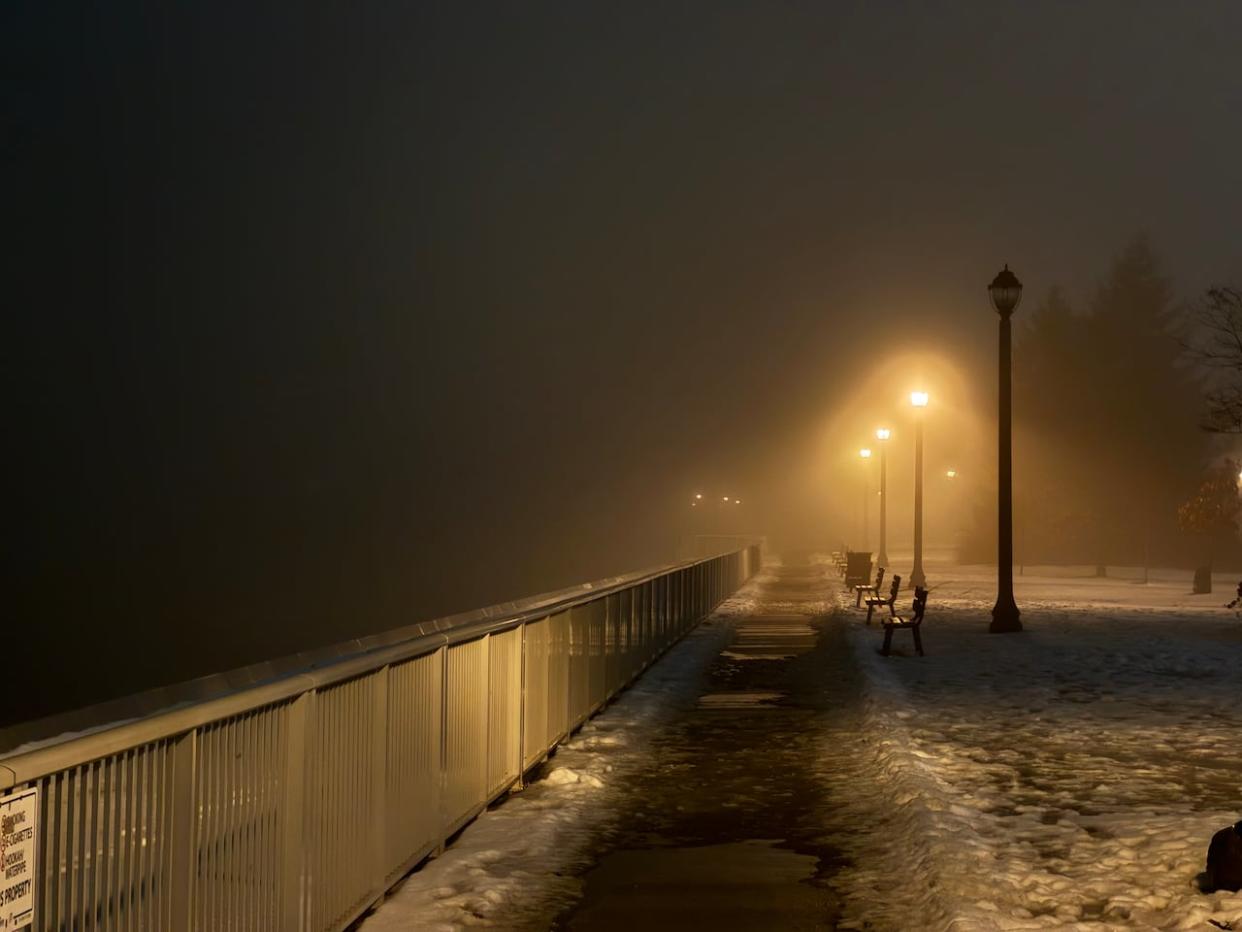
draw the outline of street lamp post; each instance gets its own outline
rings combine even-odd
[[[879,509],[880,513],[879,548],[877,559],[877,567],[888,567],[888,558],[886,550],[886,458],[887,442],[891,435],[891,431],[885,427],[876,430],[876,436],[879,441],[880,485],[879,495],[880,499]]]
[[[863,462],[864,469],[863,473],[862,520],[862,533],[863,549],[867,550],[869,546],[868,517],[869,507],[869,476],[867,468],[872,452],[869,448],[864,448],[859,451],[859,455]]]
[[[999,339],[998,475],[998,593],[989,630],[994,633],[1017,632],[1022,630],[1019,611],[1013,595],[1012,448],[1011,401],[1011,315],[1020,302],[1022,285],[1006,265],[988,287],[992,304],[1000,316]]]
[[[914,520],[914,564],[909,583],[910,587],[925,587],[926,583],[922,562],[923,524],[923,445],[924,419],[923,412],[929,401],[929,394],[924,391],[911,392],[911,403],[915,410],[915,487]]]

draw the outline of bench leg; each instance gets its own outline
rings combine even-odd
[[[918,626],[912,627],[913,638],[917,653],[920,657],[924,656],[924,651],[921,639],[920,630]]]
[[[867,609],[867,613],[866,624],[870,624],[872,620],[872,616],[874,608],[873,604],[869,603]]]
[[[887,657],[890,653],[893,630],[891,627],[885,627],[885,635],[881,654]]]
[[[856,590],[856,607],[861,607],[862,590]]]

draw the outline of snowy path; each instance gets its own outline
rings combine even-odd
[[[767,576],[761,574],[673,648],[605,711],[590,721],[545,763],[528,787],[477,818],[444,853],[413,874],[361,926],[362,932],[445,930],[479,927],[513,930],[545,930],[582,891],[580,875],[588,869],[627,795],[624,786],[648,763],[649,745],[670,723],[696,704],[704,672],[730,640],[733,619],[747,613],[754,605],[754,592]]]
[[[844,718],[856,704],[839,700],[858,693],[841,627],[822,624],[833,603],[822,567],[783,568],[776,561],[676,647],[606,711],[590,722],[545,765],[543,777],[473,823],[443,855],[425,865],[362,925],[363,932],[484,927],[513,930],[636,928],[828,929],[836,910],[829,878],[838,865],[820,747],[829,721],[842,735],[856,734],[856,723]]]
[[[844,731],[856,688],[849,671],[850,658],[839,627],[824,623],[833,603],[822,567],[778,567],[753,588],[754,604],[734,619],[732,640],[703,676],[697,703],[683,711],[649,743],[649,764],[626,782],[615,822],[597,847],[594,868],[586,875],[583,897],[553,928],[567,930],[679,930],[698,928],[727,930],[832,929],[838,908],[830,884],[841,860],[834,841],[838,828],[819,749],[825,731],[836,724]]]
[[[884,658],[875,653],[881,634],[855,617],[848,634],[867,681],[866,742],[856,766],[873,774],[872,795],[852,801],[852,819],[877,828],[846,845],[857,866],[837,878],[848,915],[879,929],[1209,928],[1208,919],[1242,929],[1242,894],[1201,894],[1194,885],[1212,832],[1242,817],[1242,622],[1220,608],[1223,597],[1186,598],[1179,582],[1148,586],[1105,580],[1023,580],[1018,591],[1026,632],[998,637],[985,633],[993,590],[988,575],[947,568],[929,573],[934,589],[924,636],[929,656],[915,659],[906,636],[896,638],[907,656]],[[891,806],[875,806],[875,798],[895,800]]]

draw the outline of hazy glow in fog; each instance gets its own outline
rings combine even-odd
[[[889,550],[911,547],[912,534],[914,417],[922,417],[925,427],[925,456],[928,475],[947,477],[947,469],[985,477],[994,466],[994,391],[992,371],[963,366],[946,353],[928,352],[898,352],[875,363],[848,393],[823,398],[824,417],[803,454],[792,465],[783,490],[790,500],[788,526],[773,528],[773,536],[836,541],[862,540],[860,499],[867,493],[866,479],[874,490],[876,476],[861,476],[858,467],[861,442],[873,437],[886,444]],[[925,489],[925,544],[934,548],[954,546],[963,515],[973,507],[976,481],[962,488],[965,494],[951,495],[949,482],[929,482]],[[915,394],[937,403],[916,409],[911,402]]]

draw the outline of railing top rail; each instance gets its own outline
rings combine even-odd
[[[208,723],[288,700],[304,693],[454,644],[561,612],[672,573],[746,550],[749,544],[727,553],[674,563],[393,629],[364,637],[117,700],[30,724],[55,737],[37,738],[20,747],[12,738],[20,733],[20,726],[0,731],[0,743],[9,738],[10,751],[0,750],[0,790],[71,767],[179,734]]]

